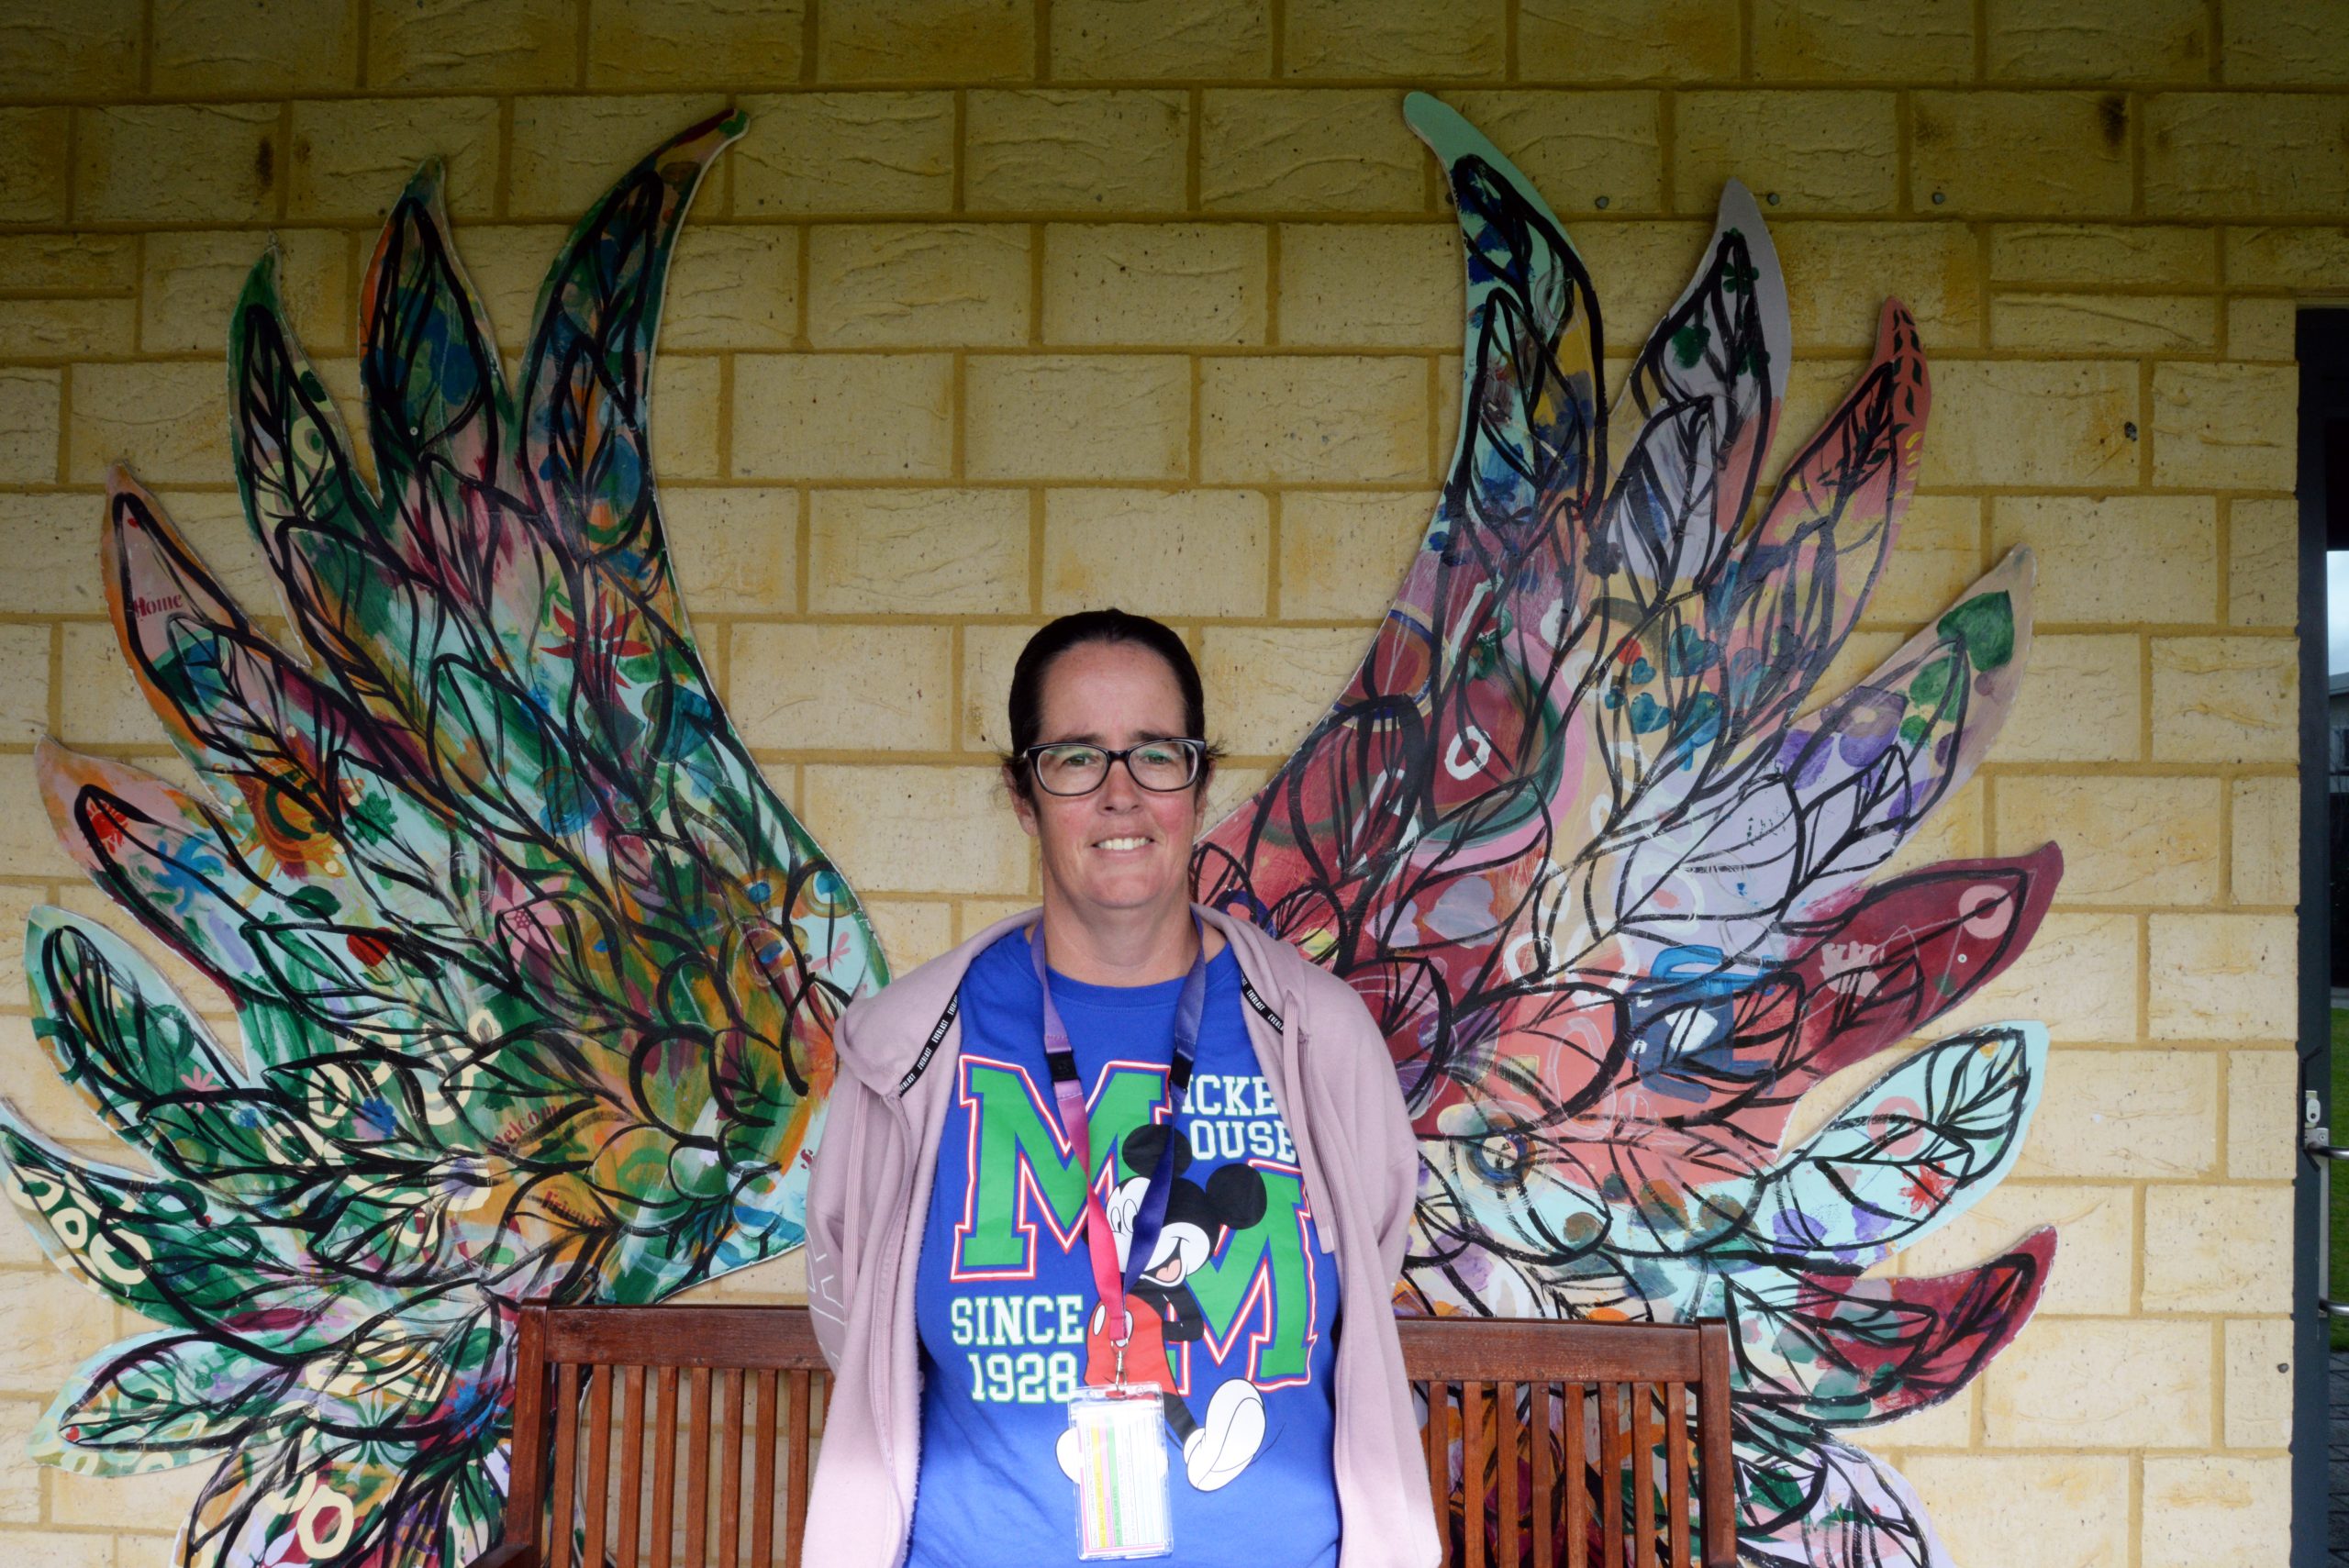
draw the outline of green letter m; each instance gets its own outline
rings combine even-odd
[[[1216,1360],[1223,1362],[1235,1331],[1250,1323],[1262,1324],[1253,1332],[1249,1380],[1262,1387],[1292,1385],[1307,1380],[1313,1318],[1311,1266],[1307,1252],[1307,1224],[1301,1179],[1293,1172],[1252,1162],[1264,1176],[1268,1199],[1265,1213],[1256,1226],[1230,1234],[1219,1258],[1198,1269],[1188,1281],[1206,1319]]]
[[[1056,1121],[1023,1067],[965,1055],[960,1061],[960,1097],[969,1125],[968,1177],[963,1218],[956,1228],[952,1279],[1032,1279],[1035,1274],[1035,1219],[1040,1209],[1063,1253],[1075,1245],[1084,1211],[1085,1174],[1078,1171]],[[1107,1166],[1128,1133],[1149,1121],[1163,1093],[1163,1070],[1112,1068],[1099,1084],[1087,1118],[1097,1173]]]

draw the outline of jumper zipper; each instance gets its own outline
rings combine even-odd
[[[884,1407],[888,1399],[900,1325],[893,1320],[880,1355],[874,1358],[872,1384],[868,1391],[882,1462],[889,1478],[893,1505],[900,1516],[892,1568],[901,1568],[910,1551],[911,1515],[899,1496],[889,1419]],[[897,1281],[908,1230],[916,1222],[911,1195],[918,1184],[917,1166],[920,1152],[906,1094],[883,1095],[899,1123],[904,1153],[900,1199],[888,1211],[902,1217],[888,1242],[887,1280]],[[904,1313],[910,1318],[914,1308],[911,1291],[892,1288],[892,1296],[901,1301]],[[925,1064],[942,1032],[923,1051]],[[951,1003],[947,1016],[952,1021],[955,1008]],[[918,1428],[914,1438],[918,1453]]]

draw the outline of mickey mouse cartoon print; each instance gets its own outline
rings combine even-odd
[[[1174,1346],[1199,1342],[1208,1336],[1208,1321],[1190,1281],[1212,1258],[1226,1235],[1252,1229],[1264,1219],[1270,1197],[1262,1173],[1244,1162],[1222,1164],[1202,1184],[1186,1177],[1196,1155],[1185,1133],[1163,1123],[1138,1128],[1124,1140],[1119,1158],[1125,1178],[1110,1195],[1106,1207],[1122,1269],[1128,1262],[1136,1217],[1167,1140],[1174,1140],[1174,1179],[1169,1191],[1164,1218],[1149,1259],[1126,1301],[1135,1318],[1134,1350],[1163,1347],[1171,1382]],[[1198,1491],[1218,1490],[1241,1473],[1261,1449],[1266,1429],[1263,1394],[1246,1376],[1230,1376],[1216,1386],[1203,1418],[1195,1415],[1184,1395],[1168,1385],[1161,1394],[1166,1422],[1181,1451],[1189,1485]],[[1075,1434],[1071,1430],[1060,1442],[1055,1452],[1063,1470],[1075,1477]],[[1088,1328],[1095,1343],[1103,1342],[1107,1311],[1097,1302]],[[1138,1363],[1133,1375],[1147,1380],[1154,1370]],[[1088,1382],[1097,1381],[1097,1369],[1088,1366]]]

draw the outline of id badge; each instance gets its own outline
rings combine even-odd
[[[1171,1553],[1171,1521],[1162,1398],[1156,1386],[1115,1385],[1079,1389],[1068,1405],[1069,1427],[1075,1439],[1079,1554],[1081,1560],[1119,1560],[1164,1556]]]

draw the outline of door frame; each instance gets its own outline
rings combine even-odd
[[[2335,1128],[2330,1093],[2330,928],[2327,542],[2329,538],[2326,418],[2349,417],[2349,309],[2301,309],[2296,320],[2296,356],[2300,368],[2297,466],[2300,724],[2300,880],[2298,929],[2299,1094],[2296,1095],[2294,1123],[2312,1090],[2335,1143],[2349,1142],[2349,1129]],[[2302,1152],[2295,1180],[2293,1341],[2292,1568],[2325,1568],[2329,1555],[2329,1339],[2327,1319],[2317,1305],[2329,1287],[2320,1273],[2320,1162]],[[2334,1179],[2349,1179],[2347,1166]]]

